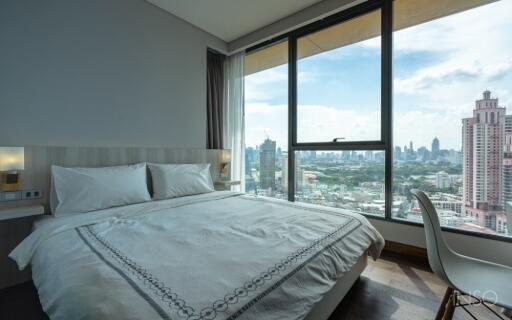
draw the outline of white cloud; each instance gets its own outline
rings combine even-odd
[[[288,75],[286,66],[282,66],[270,69],[250,75],[245,78],[245,100],[252,102],[269,100],[276,96],[276,94],[287,94],[288,87],[287,83]]]
[[[341,109],[320,105],[298,105],[297,123],[298,131],[297,133],[299,141],[308,142],[321,142],[332,141],[334,138],[343,137],[348,141],[375,140],[379,140],[380,136],[380,112],[365,113],[358,112],[356,108],[346,109]]]
[[[286,148],[288,136],[287,125],[288,121],[287,112],[288,105],[271,105],[267,103],[245,103],[245,132],[246,146],[253,147],[259,145],[268,137],[276,141],[278,146]]]
[[[300,105],[298,108],[298,135],[299,141],[306,142],[317,142],[330,141],[334,138],[339,137],[344,137],[348,140],[378,140],[380,136],[380,113],[358,113],[355,109],[349,110],[342,110],[331,107],[319,105]],[[261,144],[267,137],[277,141],[278,146],[286,148],[288,136],[287,119],[287,105],[273,105],[265,103],[246,103],[245,114],[246,118],[246,146],[255,146]]]
[[[466,86],[470,83],[476,83],[488,84],[502,79],[512,72],[512,59],[507,59],[510,60],[497,64],[491,62],[483,66],[479,66],[477,61],[472,65],[459,66],[455,65],[450,66],[443,64],[423,69],[418,71],[411,77],[403,79],[398,78],[394,80],[394,88],[395,92],[400,93],[428,94],[438,87],[444,87],[453,85],[460,86]]]
[[[450,16],[399,31],[394,34],[394,49],[396,54],[415,52],[437,52],[442,59],[439,63],[422,68],[405,78],[395,78],[394,87],[397,92],[412,93],[433,96],[437,96],[439,87],[451,86],[450,92],[456,91],[471,82],[478,83],[480,87],[479,91],[483,91],[490,82],[498,81],[512,71],[510,32],[512,25],[510,14],[512,10],[512,1],[504,0],[472,10],[466,11]]]

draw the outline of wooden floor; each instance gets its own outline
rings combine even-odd
[[[424,263],[408,259],[392,254],[384,254],[382,258],[376,262],[370,260],[367,268],[361,277],[338,307],[329,320],[340,320],[359,319],[370,320],[399,319],[410,320],[433,319],[438,306],[446,287],[438,278],[427,269]],[[39,303],[36,291],[31,282],[7,289],[0,290],[0,319],[19,320],[29,319],[34,320],[47,319]],[[470,308],[481,320],[494,319],[483,307],[479,306]],[[454,316],[455,320],[471,319],[463,310],[457,309]]]
[[[371,319],[402,319],[411,320],[434,319],[437,309],[446,289],[446,285],[436,276],[431,272],[426,261],[414,260],[394,254],[384,252],[381,258],[374,263],[370,258],[368,266],[357,283],[353,287],[328,320]],[[498,319],[482,306],[475,306],[468,309],[477,316],[479,320]],[[453,320],[472,319],[464,310],[457,308],[454,315]]]

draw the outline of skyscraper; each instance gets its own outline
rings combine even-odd
[[[505,135],[504,148],[503,171],[503,206],[506,207],[507,203],[512,202],[512,115],[506,115],[505,118]]]
[[[439,156],[440,148],[440,143],[438,138],[436,137],[435,137],[432,142],[431,157],[432,160],[437,160],[438,156]]]
[[[503,214],[502,208],[503,174],[503,155],[505,128],[505,108],[499,107],[497,98],[491,98],[491,92],[487,90],[483,94],[483,98],[475,102],[475,107],[472,118],[466,118],[462,120],[463,178],[463,200],[466,213],[476,218],[480,225],[491,228],[496,229],[496,215]]]
[[[270,189],[275,190],[275,182],[276,160],[276,142],[271,140],[267,138],[264,142],[260,147],[260,189]]]
[[[249,176],[251,175],[252,165],[255,160],[255,155],[254,157],[255,150],[251,147],[247,147],[245,150],[245,173],[248,177]]]
[[[283,190],[287,190],[288,180],[288,154],[287,152],[283,152],[282,155],[282,176],[281,183]]]
[[[256,161],[256,151],[255,149],[251,147],[247,147],[245,150],[245,190],[246,192],[250,192],[256,189],[255,181],[252,175],[252,170]]]
[[[400,160],[402,160],[402,152],[400,146],[395,146],[394,151],[393,157],[395,161]]]

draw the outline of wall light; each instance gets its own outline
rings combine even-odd
[[[223,150],[222,149],[221,156],[220,175],[222,179],[225,179],[229,178],[230,172],[231,154],[231,150],[227,149]]]
[[[0,147],[0,191],[14,191],[19,190],[21,183],[19,171],[24,170],[24,147]]]

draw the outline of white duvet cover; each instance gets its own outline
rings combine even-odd
[[[360,215],[346,211],[265,199],[229,192],[216,192],[206,194],[120,207],[43,221],[10,255],[22,269],[31,263],[34,282],[38,290],[42,306],[51,319],[203,319],[207,320],[242,319],[302,319],[343,274],[352,267],[360,256],[368,250],[374,258],[378,258],[384,242],[379,233]]]

